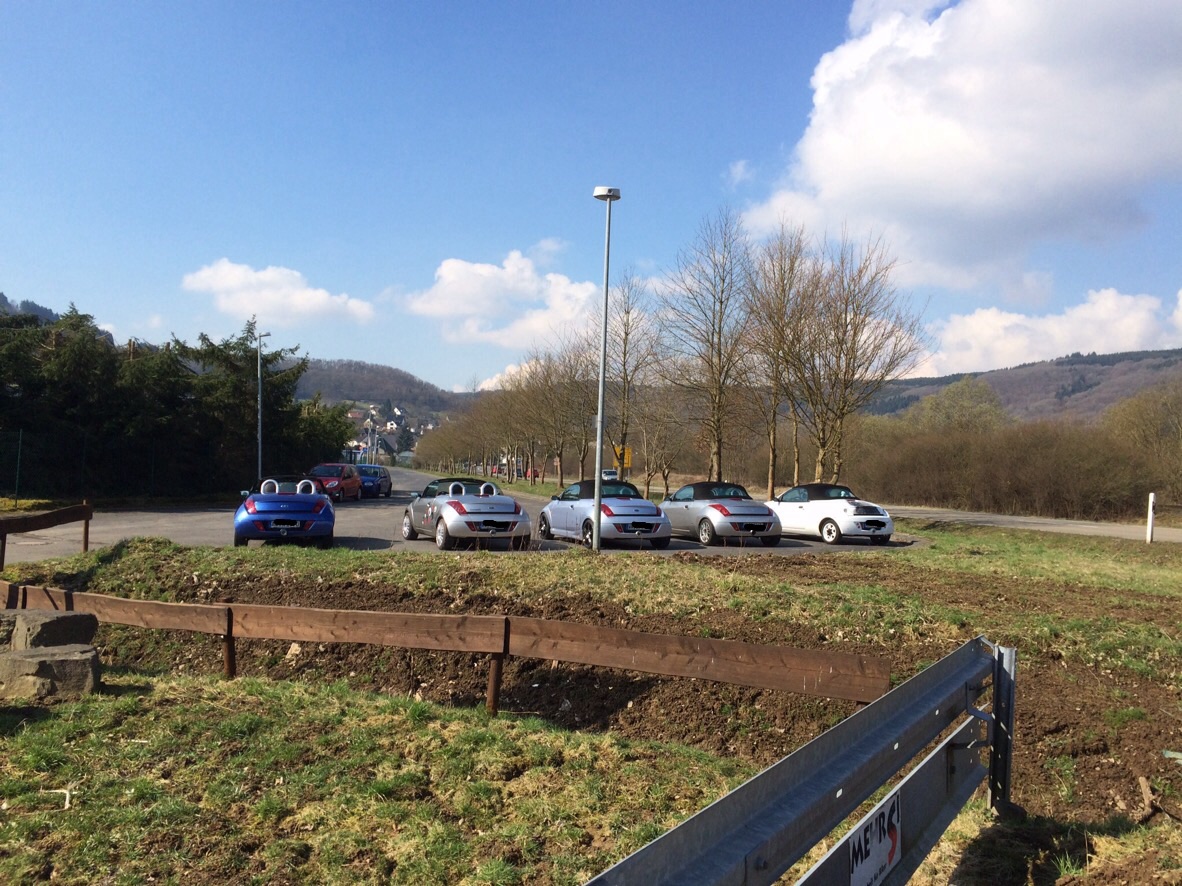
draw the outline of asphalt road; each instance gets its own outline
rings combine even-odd
[[[185,545],[231,546],[234,506],[218,507],[168,508],[137,510],[97,510],[90,525],[90,549],[112,546],[129,537],[164,537]],[[394,490],[392,497],[337,504],[336,544],[355,550],[408,550],[436,552],[432,539],[404,542],[399,531],[403,509],[412,496],[426,485],[433,476],[404,469],[393,468]],[[971,513],[931,508],[890,507],[891,515],[899,517],[1145,540],[1145,526]],[[822,551],[865,550],[869,545],[860,541],[829,547],[818,540],[785,537],[777,547],[767,548],[757,543],[704,547],[691,540],[674,539],[666,550],[658,552],[641,543],[603,549],[608,553],[626,550],[647,550],[656,555],[668,556],[683,550],[715,557],[757,552],[769,555],[789,555]],[[81,551],[83,524],[72,523],[37,532],[8,536],[5,563],[31,561],[70,555]],[[528,494],[524,485],[516,484],[508,490],[527,509],[534,523],[548,499]],[[1182,529],[1155,529],[1155,541],[1182,542]],[[533,541],[536,549],[551,551],[568,549],[570,543]],[[907,537],[896,534],[891,547],[908,545]]]

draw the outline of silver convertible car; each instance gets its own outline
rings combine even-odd
[[[608,543],[625,540],[647,540],[653,548],[662,549],[670,545],[671,527],[669,521],[660,508],[642,496],[633,484],[621,481],[601,481],[601,513],[600,526],[601,542]],[[567,487],[544,507],[538,519],[538,535],[540,539],[565,538],[579,541],[589,548],[592,544],[595,485],[594,480],[584,480]]]
[[[670,521],[674,535],[694,537],[706,547],[728,539],[741,538],[757,538],[765,546],[777,546],[781,537],[781,525],[776,513],[766,504],[753,500],[744,487],[738,484],[721,482],[697,482],[682,487],[659,505]]]
[[[507,539],[510,549],[527,549],[530,542],[532,526],[528,513],[511,497],[502,493],[494,483],[461,477],[435,479],[409,503],[403,515],[401,535],[406,541],[413,541],[421,535],[433,536],[439,550],[453,549],[458,540],[484,540]]]
[[[839,544],[844,537],[865,537],[873,544],[884,545],[889,542],[894,529],[893,521],[885,509],[875,504],[861,500],[846,486],[822,483],[811,483],[793,487],[767,503],[779,516],[783,533],[816,535],[829,544]]]

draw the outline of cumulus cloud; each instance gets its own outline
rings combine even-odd
[[[213,294],[217,311],[241,319],[255,317],[269,325],[290,326],[303,320],[341,317],[356,321],[368,320],[374,316],[374,308],[369,302],[311,287],[300,272],[286,268],[273,266],[259,270],[221,258],[195,272],[185,275],[181,285],[187,291]]]
[[[1059,313],[1033,316],[989,308],[962,315],[954,315],[931,326],[929,330],[939,346],[913,374],[921,376],[939,376],[956,373],[982,371],[1060,357],[1075,352],[1104,354],[1138,350],[1158,350],[1182,347],[1182,290],[1178,294],[1172,312],[1159,298],[1147,295],[1128,295],[1109,288],[1088,293],[1086,300]]]
[[[1134,231],[1147,220],[1142,198],[1153,184],[1182,176],[1182,52],[1182,5],[1148,0],[963,0],[953,3],[924,0],[856,0],[849,18],[850,38],[819,61],[812,79],[814,109],[780,189],[746,215],[754,232],[772,230],[783,217],[816,230],[873,231],[884,236],[900,258],[901,284],[968,287],[1020,278],[1029,245],[1043,240],[1088,241]]]
[[[598,286],[591,282],[576,282],[559,273],[540,273],[534,260],[514,249],[499,265],[454,259],[444,260],[436,270],[434,284],[428,289],[410,294],[405,301],[406,308],[416,315],[443,320],[444,338],[450,342],[478,342],[520,349],[554,336],[559,331],[585,321]]]

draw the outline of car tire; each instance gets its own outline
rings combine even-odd
[[[444,551],[452,549],[455,545],[455,540],[451,537],[444,520],[441,519],[437,521],[435,535],[436,544],[439,550]]]
[[[327,550],[333,548],[335,541],[334,536],[331,534],[317,539],[316,547],[322,550]]]
[[[778,535],[765,535],[760,537],[760,542],[767,547],[775,547],[780,543],[781,537]]]
[[[718,539],[717,534],[710,520],[704,517],[698,524],[697,534],[698,540],[703,546],[711,546],[717,543]]]
[[[670,537],[659,537],[650,539],[650,544],[653,549],[662,550],[668,548],[671,541]]]
[[[582,525],[580,540],[584,547],[589,549],[593,547],[594,543],[594,524],[589,520]]]
[[[890,541],[890,536],[883,536],[871,536],[870,541],[872,545],[881,546],[887,545]]]
[[[537,534],[539,539],[544,540],[552,540],[554,536],[553,536],[548,519],[543,513],[539,518]]]
[[[354,498],[355,501],[361,501],[363,494],[363,489],[359,486],[357,490],[356,494]]]
[[[235,535],[234,538],[234,546],[237,547],[247,546],[248,542],[246,538],[241,536]]]
[[[385,490],[384,496],[388,499],[391,497],[392,493],[392,488],[387,488],[386,492]]]
[[[521,551],[528,550],[530,546],[530,536],[526,535],[522,535],[511,538],[510,545],[511,550]]]
[[[404,513],[402,523],[401,534],[404,540],[409,541],[413,541],[418,538],[418,534],[413,525],[411,517],[409,513]]]
[[[832,520],[824,520],[819,527],[819,533],[823,541],[827,544],[833,545],[838,544],[842,541],[842,534],[840,529],[836,523]]]

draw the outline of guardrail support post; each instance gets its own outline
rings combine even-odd
[[[1010,802],[1013,741],[1016,664],[1016,649],[1012,647],[996,646],[995,653],[992,712],[993,720],[990,730],[990,742],[989,785],[991,806],[1002,816],[1021,814],[1021,809]]]
[[[1149,493],[1147,518],[1146,543],[1152,543],[1154,531],[1155,507],[1155,493]]]

